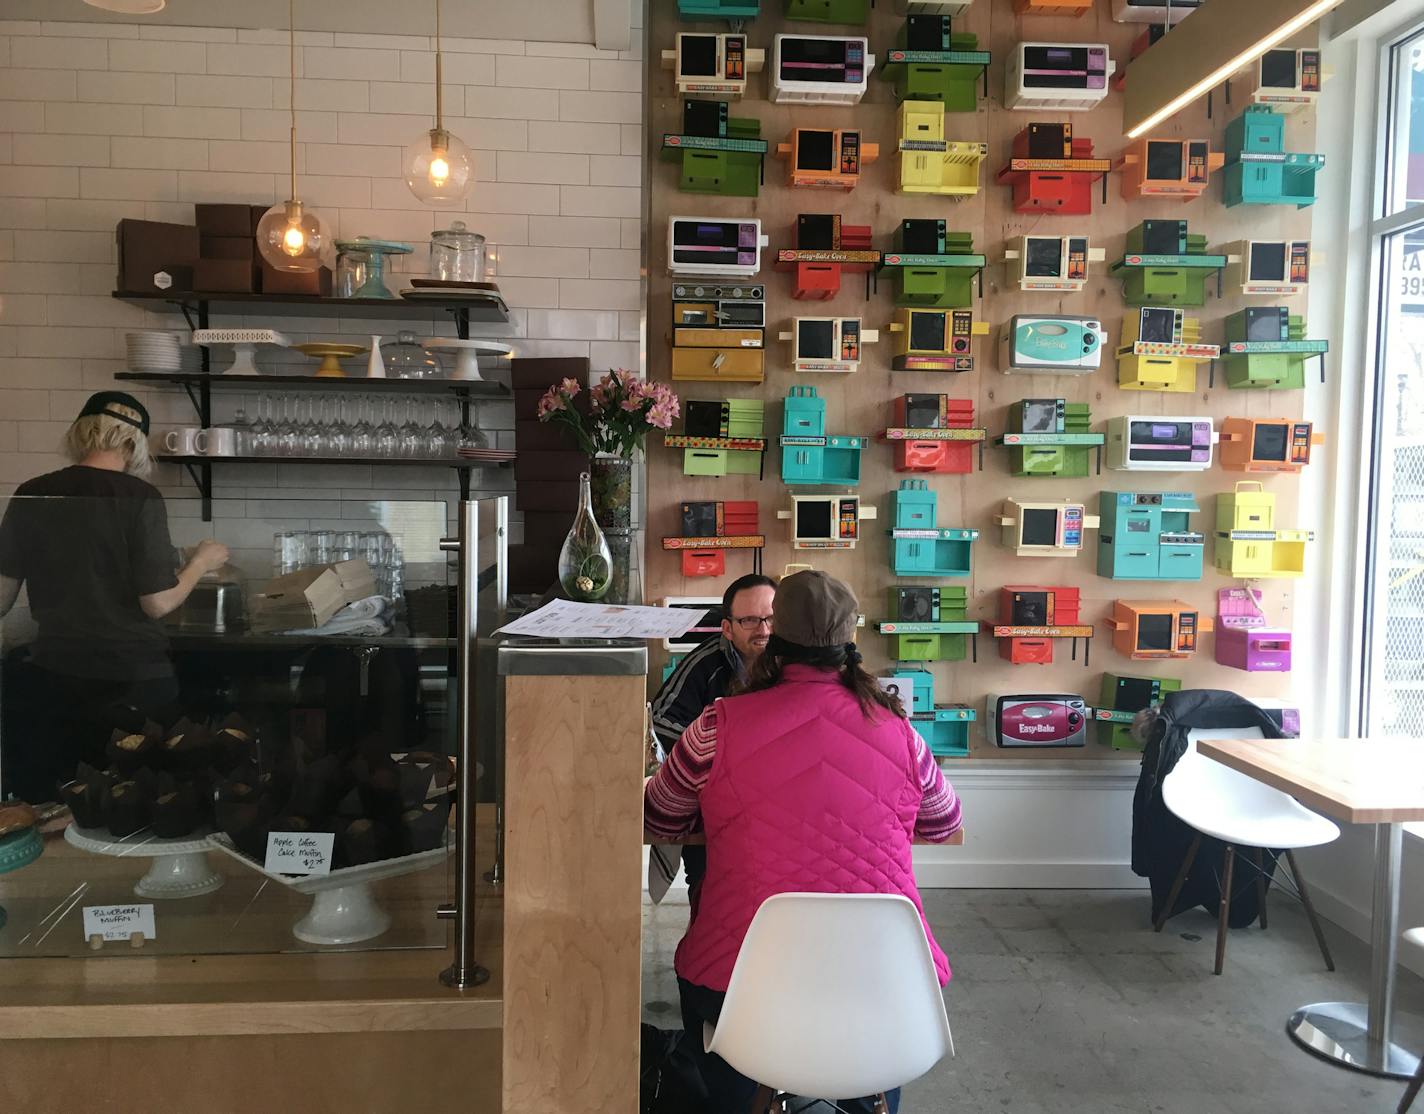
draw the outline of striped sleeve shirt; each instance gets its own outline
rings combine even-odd
[[[712,704],[686,730],[666,761],[647,785],[645,791],[645,829],[656,838],[674,842],[697,829],[700,813],[700,794],[709,779],[715,755],[717,736],[716,704]],[[961,803],[920,735],[913,731],[916,773],[922,790],[922,799],[914,827],[914,838],[934,843],[943,842],[962,827]]]

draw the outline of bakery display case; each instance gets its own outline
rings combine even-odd
[[[451,933],[437,911],[460,918],[462,904],[457,883],[457,813],[473,827],[478,799],[493,802],[498,769],[493,665],[480,670],[481,646],[503,617],[504,499],[465,502],[482,562],[462,594],[459,546],[445,501],[333,501],[325,519],[285,519],[328,543],[294,557],[289,531],[262,545],[247,521],[230,543],[230,559],[155,627],[133,602],[101,607],[114,537],[122,537],[140,568],[182,561],[172,546],[222,532],[176,511],[129,520],[116,499],[11,497],[0,501],[0,663],[0,805],[23,800],[35,809],[26,845],[39,854],[9,857],[0,878],[0,958],[163,956],[447,948]],[[462,621],[471,634],[460,651]]]

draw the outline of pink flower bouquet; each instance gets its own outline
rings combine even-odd
[[[581,450],[592,456],[601,453],[629,458],[642,446],[647,434],[654,429],[669,430],[680,411],[679,398],[669,387],[640,379],[631,370],[614,369],[588,390],[589,399],[586,413],[574,407],[574,400],[583,390],[575,379],[568,378],[549,388],[538,404],[538,420],[560,423],[569,431]]]

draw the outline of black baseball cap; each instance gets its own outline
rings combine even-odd
[[[141,402],[131,395],[117,391],[104,391],[95,393],[86,401],[76,420],[87,416],[104,415],[137,427],[146,436],[150,431],[150,415]],[[139,415],[138,420],[113,408],[122,406],[136,411]]]

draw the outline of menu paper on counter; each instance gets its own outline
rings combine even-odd
[[[269,833],[264,868],[267,872],[290,875],[317,876],[330,874],[335,835],[329,832],[282,832],[274,831]]]
[[[128,904],[130,905],[88,906],[82,908],[84,938],[88,940],[98,936],[105,941],[128,941],[136,932],[149,941],[157,936],[153,904]]]
[[[703,618],[705,611],[689,608],[580,603],[561,599],[552,601],[544,606],[519,618],[499,629],[496,633],[552,638],[621,639],[662,639],[682,637]]]

